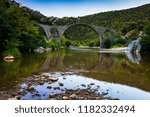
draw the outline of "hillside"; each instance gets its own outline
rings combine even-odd
[[[45,47],[48,46],[57,45],[59,44],[54,44],[46,43],[45,38],[40,28],[35,25],[35,22],[38,22],[51,25],[67,25],[75,23],[86,23],[95,25],[100,26],[114,28],[116,31],[116,37],[111,41],[108,33],[102,36],[105,36],[106,42],[104,42],[104,47],[109,44],[108,48],[112,46],[116,46],[118,47],[122,46],[126,46],[130,41],[138,37],[140,32],[141,33],[150,35],[148,31],[149,31],[149,27],[148,26],[150,19],[150,4],[148,4],[138,7],[125,10],[116,11],[112,11],[95,14],[82,17],[75,18],[73,17],[69,17],[59,18],[51,16],[52,17],[47,17],[42,14],[38,11],[35,11],[27,7],[21,5],[13,0],[4,0],[0,1],[0,23],[1,21],[0,28],[0,49],[3,53],[5,50],[4,55],[11,54],[13,49],[17,54],[19,57],[19,51],[29,51],[34,50],[34,48],[41,46]],[[68,43],[72,45],[73,46],[99,46],[99,38],[95,32],[91,29],[88,27],[80,25],[69,28],[66,32],[63,37],[64,42],[64,46]],[[149,40],[149,37],[145,38]],[[125,35],[127,35],[126,38],[125,37],[124,39]],[[146,48],[148,47],[150,46],[146,46]]]
[[[75,18],[73,17],[69,17],[59,18],[51,16],[52,17],[47,17],[43,15],[39,12],[38,11],[34,11],[26,7],[22,7],[23,10],[29,15],[32,20],[42,23],[52,25],[67,25],[75,23],[86,23],[95,25],[100,26],[106,27],[110,27],[117,30],[122,32],[124,35],[131,30],[135,29],[142,30],[144,30],[143,29],[147,23],[148,22],[150,21],[150,4],[148,4],[134,8],[121,10],[115,11],[102,12],[102,13],[95,14],[82,17]]]
[[[99,13],[82,17],[75,18],[73,17],[65,17],[61,18],[53,17],[47,17],[41,14],[40,12],[34,11],[26,7],[22,7],[23,10],[29,15],[30,19],[35,21],[38,22],[51,25],[67,25],[75,23],[86,23],[95,25],[99,26],[108,27],[115,29],[117,31],[117,35],[116,39],[121,39],[126,35],[129,40],[126,41],[124,40],[113,42],[116,45],[122,46],[122,44],[126,45],[126,43],[128,44],[131,40],[137,38],[140,32],[145,32],[145,28],[149,22],[150,20],[150,4],[148,4],[134,8],[127,9],[115,11],[111,11]],[[65,34],[66,39],[68,40],[68,39],[72,41],[75,40],[75,42],[72,42],[74,46],[75,45],[80,45],[82,42],[84,46],[85,45],[89,45],[98,46],[98,38],[96,34],[91,30],[87,27],[85,27],[81,25],[82,26],[75,26],[69,29]],[[94,42],[90,40],[95,40]]]
[[[82,22],[96,25],[101,26],[111,27],[115,29],[122,29],[130,25],[135,25],[137,24],[141,26],[141,25],[145,25],[150,19],[150,4],[148,4],[138,7],[125,10],[116,11],[112,11],[100,13],[92,15],[81,17],[80,18],[80,22]]]

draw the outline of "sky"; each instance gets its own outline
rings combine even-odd
[[[51,16],[62,18],[63,17],[75,17],[88,15],[102,12],[116,10],[126,9],[143,5],[149,3],[150,3],[150,0],[15,0],[20,3],[21,3],[22,6],[26,6],[34,10],[40,11],[40,12],[46,16],[50,17]]]

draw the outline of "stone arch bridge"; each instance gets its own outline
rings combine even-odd
[[[86,26],[90,28],[97,33],[98,36],[100,40],[100,47],[102,47],[102,43],[104,35],[105,32],[109,32],[109,38],[112,39],[115,37],[115,30],[109,28],[101,27],[93,25],[88,24],[80,23],[69,25],[60,26],[54,25],[49,25],[38,23],[36,23],[38,26],[42,28],[45,34],[47,39],[50,40],[54,39],[53,38],[53,35],[51,31],[53,30],[51,29],[56,29],[59,37],[61,38],[61,37],[65,32],[65,31],[73,26],[77,25],[81,25]]]

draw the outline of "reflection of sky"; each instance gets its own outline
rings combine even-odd
[[[59,74],[54,74],[54,77],[56,77],[60,80],[57,82],[50,84],[46,84],[43,86],[37,86],[36,89],[42,96],[43,99],[46,99],[49,95],[49,94],[53,92],[58,93],[62,92],[59,90],[47,89],[47,85],[48,87],[49,85],[53,87],[59,87],[59,86],[58,82],[65,84],[64,85],[64,86],[59,88],[64,89],[79,89],[77,88],[84,89],[88,87],[84,87],[80,85],[83,84],[87,86],[91,84],[92,83],[96,83],[93,85],[91,85],[92,90],[93,89],[97,89],[97,86],[100,86],[99,91],[97,92],[102,93],[102,92],[107,93],[108,91],[108,95],[105,96],[107,97],[118,98],[122,100],[150,100],[150,93],[140,89],[124,85],[111,83],[106,82],[102,81],[95,80],[90,78],[82,77],[84,76],[70,75],[62,76],[58,73]],[[31,93],[29,93],[22,98],[23,99],[38,99],[38,97],[33,98]],[[51,74],[45,73],[46,75],[50,75],[51,77]],[[64,76],[67,79],[63,79]],[[43,96],[44,95],[46,96]]]
[[[27,6],[35,10],[37,10],[44,14],[44,15],[49,16],[63,17],[66,16],[73,16],[77,17],[78,16],[82,16],[97,13],[105,11],[116,10],[129,8],[139,6],[148,3],[150,3],[150,0],[15,0],[21,3],[22,5]]]

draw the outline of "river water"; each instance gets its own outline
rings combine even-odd
[[[51,86],[56,87],[58,86],[60,82],[63,83],[62,89],[79,89],[77,88],[84,89],[89,88],[96,89],[97,93],[106,93],[105,97],[118,98],[124,100],[134,100],[139,99],[141,100],[150,99],[150,62],[149,58],[139,55],[133,55],[129,53],[115,53],[101,52],[97,49],[85,48],[87,49],[81,48],[73,48],[69,49],[61,49],[58,51],[50,52],[39,54],[33,54],[23,55],[21,59],[16,59],[13,63],[1,62],[0,65],[0,91],[7,91],[12,90],[15,86],[19,84],[23,87],[27,86],[23,81],[30,76],[40,73],[59,78],[58,82],[51,84]],[[48,95],[53,92],[57,93],[61,93],[60,89],[50,89],[45,88],[50,84],[46,83],[43,85],[38,85],[34,88],[40,93],[41,97],[34,96],[29,92],[21,98],[23,99],[47,99]],[[67,73],[63,76],[62,73]]]

